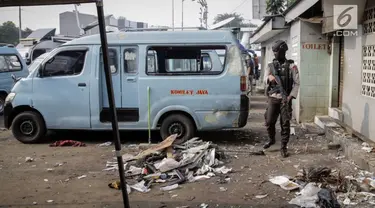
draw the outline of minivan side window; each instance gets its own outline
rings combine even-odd
[[[111,48],[108,49],[109,56],[109,60],[110,70],[112,74],[116,73],[118,68],[117,61],[117,53],[115,49]],[[100,63],[103,70],[104,68],[103,55],[104,54],[100,53]]]
[[[126,73],[130,73],[134,74],[138,72],[137,55],[137,48],[126,48],[124,51],[124,69]]]
[[[7,72],[19,71],[22,70],[22,66],[20,61],[16,55],[0,55],[0,73]]]
[[[217,50],[223,50],[225,55],[226,50],[226,46],[155,46],[149,48],[147,52],[148,56],[147,61],[147,68],[146,73],[149,75],[191,75],[208,74],[215,75],[222,73],[224,69],[224,65],[220,61],[219,54],[218,56]],[[215,65],[213,60],[216,60]],[[157,54],[153,56],[150,54]]]
[[[43,72],[43,76],[62,76],[77,75],[81,73],[83,69],[85,61],[86,54],[86,50],[70,50],[68,51],[64,51],[60,52],[57,54],[51,59],[46,63]]]

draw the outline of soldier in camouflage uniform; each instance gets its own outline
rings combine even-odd
[[[265,113],[266,126],[269,138],[267,142],[264,146],[265,150],[275,144],[275,138],[276,130],[275,125],[280,114],[281,136],[281,157],[288,157],[287,149],[287,145],[289,141],[290,131],[290,121],[292,117],[292,99],[296,98],[298,94],[300,82],[298,69],[293,60],[286,59],[286,52],[288,47],[285,41],[279,40],[278,39],[272,47],[275,57],[272,63],[268,64],[265,70],[264,77],[264,81],[267,85],[266,93],[268,97],[267,109]]]

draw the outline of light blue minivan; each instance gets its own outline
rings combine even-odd
[[[0,115],[2,115],[4,111],[4,106],[5,100],[8,94],[11,90],[14,84],[16,77],[20,78],[29,76],[28,69],[26,64],[18,52],[16,48],[5,45],[0,47]]]
[[[163,139],[173,134],[178,134],[178,143],[192,138],[197,130],[217,130],[227,128],[240,128],[246,125],[249,111],[249,98],[246,94],[248,85],[247,75],[236,39],[230,31],[220,30],[216,31],[177,31],[127,32],[107,33],[109,47],[110,67],[120,130],[159,130]],[[11,128],[15,138],[24,143],[33,143],[42,139],[47,130],[67,129],[86,130],[111,130],[111,123],[99,35],[94,35],[73,40],[53,50],[41,61],[34,66],[28,77],[17,82],[6,100],[4,115],[5,128]],[[223,63],[218,54],[225,54]]]

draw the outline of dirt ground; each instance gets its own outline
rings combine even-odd
[[[225,166],[233,168],[234,173],[229,174],[230,182],[226,184],[220,184],[217,177],[203,181],[192,183],[182,184],[179,189],[168,192],[161,192],[157,186],[152,186],[149,193],[140,193],[133,190],[129,197],[132,207],[174,207],[183,206],[198,207],[203,203],[209,204],[209,207],[294,207],[289,205],[288,201],[295,197],[295,193],[286,191],[268,181],[270,176],[284,175],[295,176],[300,168],[312,166],[326,166],[340,171],[344,174],[350,174],[355,172],[353,164],[345,159],[336,159],[340,153],[335,150],[327,150],[325,138],[321,136],[310,137],[301,133],[300,129],[296,126],[297,136],[292,136],[289,144],[290,158],[282,159],[279,152],[279,142],[266,152],[266,156],[251,156],[246,153],[252,148],[260,149],[266,138],[263,115],[265,107],[265,98],[261,96],[254,96],[251,101],[252,105],[248,125],[243,129],[200,133],[199,137],[205,140],[210,140],[226,150],[232,161]],[[0,137],[0,207],[122,207],[121,191],[109,188],[107,184],[118,179],[118,172],[101,171],[105,168],[106,161],[113,161],[114,153],[114,146],[106,147],[97,147],[98,144],[111,140],[111,133],[101,132],[61,132],[50,136],[48,141],[41,144],[25,145],[14,139],[9,131],[2,131]],[[129,144],[147,143],[147,132],[132,133],[126,132],[121,135],[124,148],[123,152],[136,153],[138,148],[129,148]],[[85,147],[48,147],[53,140],[69,139],[81,141],[88,145]],[[25,163],[25,157],[32,157],[36,161]],[[155,143],[160,140],[156,131],[153,135]],[[268,194],[264,199],[258,199],[254,196]],[[82,179],[76,179],[83,174],[88,176]],[[62,166],[55,167],[55,163],[63,163]],[[227,191],[220,191],[220,187],[225,187]],[[53,167],[52,171],[46,170]],[[52,203],[46,202],[53,199]],[[278,142],[280,137],[278,132]],[[34,201],[38,205],[33,205]]]

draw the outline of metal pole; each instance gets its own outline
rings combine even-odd
[[[184,0],[182,0],[182,20],[181,25],[183,31],[184,23]]]
[[[102,0],[98,0],[96,4],[97,9],[98,19],[102,49],[104,68],[106,83],[109,105],[112,121],[112,125],[116,155],[117,159],[120,178],[121,188],[123,198],[124,208],[130,208],[128,195],[126,186],[124,166],[121,151],[120,135],[119,133],[117,116],[115,103],[114,100],[114,94],[112,85],[112,81],[110,69],[109,64],[109,58],[107,38],[106,34],[105,25],[103,6]]]
[[[19,39],[22,39],[22,23],[21,10],[21,6],[19,6]]]
[[[176,1],[172,0],[172,28],[174,32],[175,28],[175,24],[174,26],[175,22],[175,13],[174,8],[175,10],[175,4],[174,6],[175,2]]]

